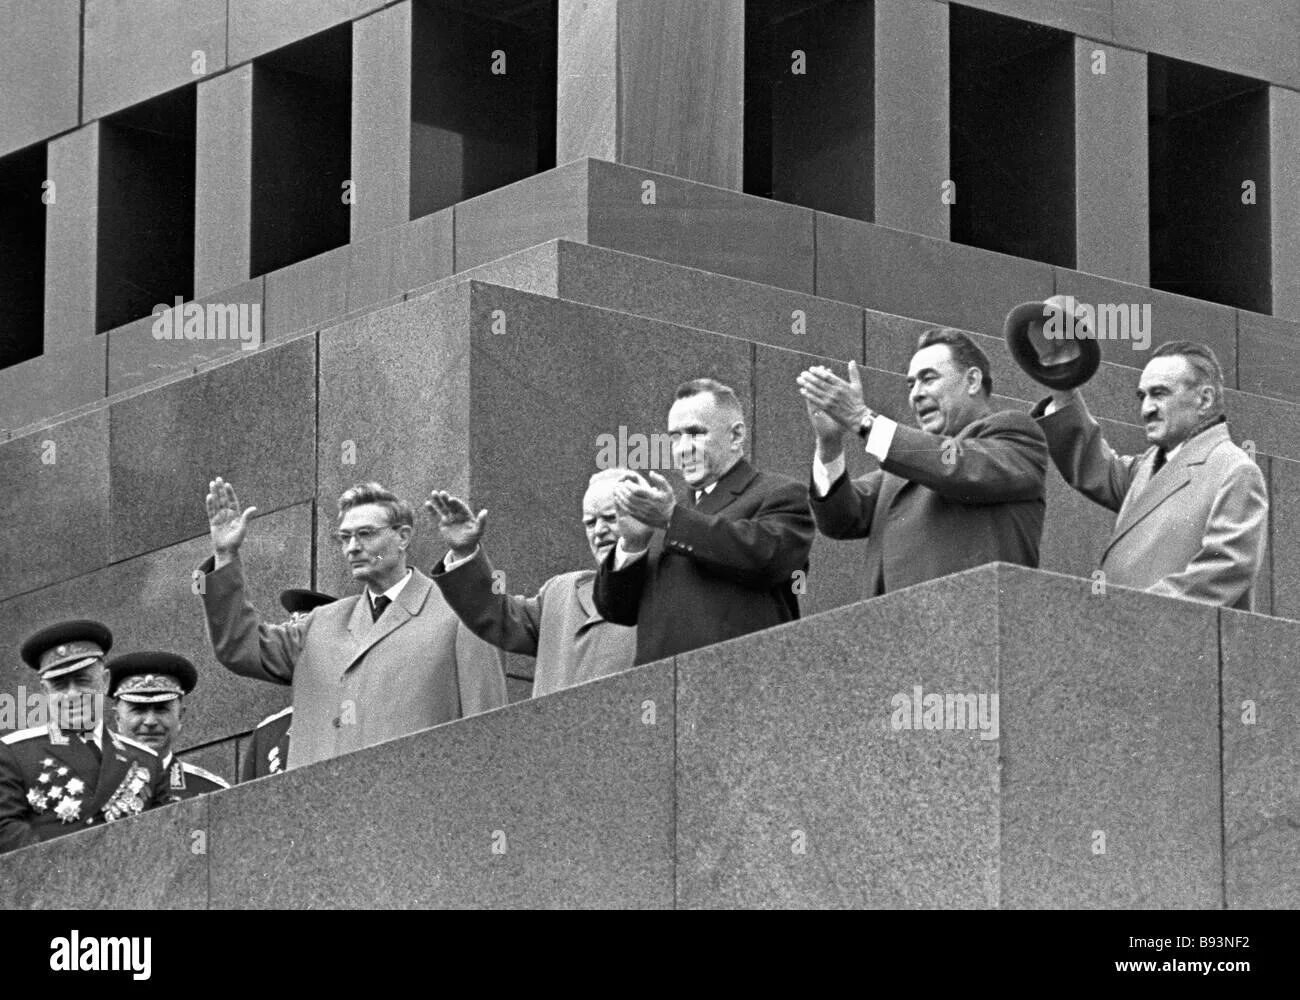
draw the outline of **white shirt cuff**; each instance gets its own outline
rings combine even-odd
[[[631,563],[644,556],[648,549],[633,553],[629,553],[625,548],[621,537],[616,546],[615,552],[614,567],[615,571],[621,570]]]
[[[812,475],[814,487],[818,498],[824,498],[829,492],[831,487],[846,470],[846,461],[843,452],[830,462],[825,464],[814,454]]]
[[[867,437],[865,449],[868,454],[883,462],[886,458],[898,425],[896,421],[881,415],[876,415],[873,420],[872,425]]]
[[[444,570],[449,572],[473,559],[479,553],[479,547],[478,546],[467,556],[460,558],[455,557],[452,551],[447,552],[444,559]]]

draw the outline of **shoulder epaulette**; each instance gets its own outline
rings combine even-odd
[[[186,773],[195,775],[209,780],[223,788],[227,788],[231,787],[227,781],[219,776],[199,766],[181,760],[181,767]]]
[[[268,716],[259,722],[255,728],[259,729],[285,716],[293,711],[292,705]]]
[[[108,730],[108,734],[116,744],[119,741],[125,743],[134,748],[148,752],[151,756],[158,757],[157,752],[152,748],[120,733]]]
[[[7,745],[12,744],[30,739],[40,735],[48,733],[48,726],[43,725],[20,730],[0,737],[0,741]]]

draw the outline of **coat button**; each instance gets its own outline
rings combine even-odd
[[[332,724],[334,728],[341,728],[341,721],[340,717],[334,717],[332,720]]]

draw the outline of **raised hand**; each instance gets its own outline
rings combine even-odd
[[[240,504],[233,486],[219,476],[209,483],[209,491],[205,499],[215,562],[217,568],[233,559],[245,537],[248,522],[257,510],[254,506],[240,511]]]
[[[868,411],[864,399],[860,373],[855,362],[850,360],[848,370],[849,380],[845,381],[823,366],[815,366],[802,372],[796,380],[803,398],[836,422],[844,431],[856,431]]]
[[[638,476],[636,481],[626,477],[614,486],[615,503],[620,514],[627,514],[651,528],[667,528],[676,504],[676,498],[670,483],[659,473],[650,471],[645,479]]]
[[[487,509],[481,510],[476,516],[467,503],[445,491],[433,490],[424,505],[437,520],[440,537],[458,559],[471,554],[479,544],[486,527]]]

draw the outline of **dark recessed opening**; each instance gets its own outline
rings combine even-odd
[[[0,369],[40,356],[43,351],[44,284],[45,262],[45,187],[48,150],[43,142],[0,159],[0,233],[0,350]]]
[[[410,216],[414,219],[555,166],[556,57],[558,8],[555,0],[525,3],[492,2],[476,5],[471,11],[452,5],[421,0],[413,5],[412,68],[412,103]]]
[[[193,297],[196,88],[189,85],[103,119],[100,124],[96,324],[99,333],[150,314],[158,303],[170,305],[176,296]]]
[[[870,221],[874,212],[874,4],[860,0],[820,0],[811,3],[786,0],[748,0],[745,11],[744,162],[744,192],[839,215]]]
[[[350,22],[278,50],[253,62],[253,131],[250,265],[255,277],[350,242],[350,206],[344,199],[351,172],[351,99],[352,45]]]
[[[950,167],[956,201],[949,210],[952,241],[1067,267],[1075,267],[1075,218],[1074,53],[1073,36],[1057,30],[952,4],[950,8]]]
[[[1151,54],[1148,58],[1151,287],[1263,313],[1271,312],[1271,250],[1269,194],[1269,101],[1267,85],[1259,81]]]

